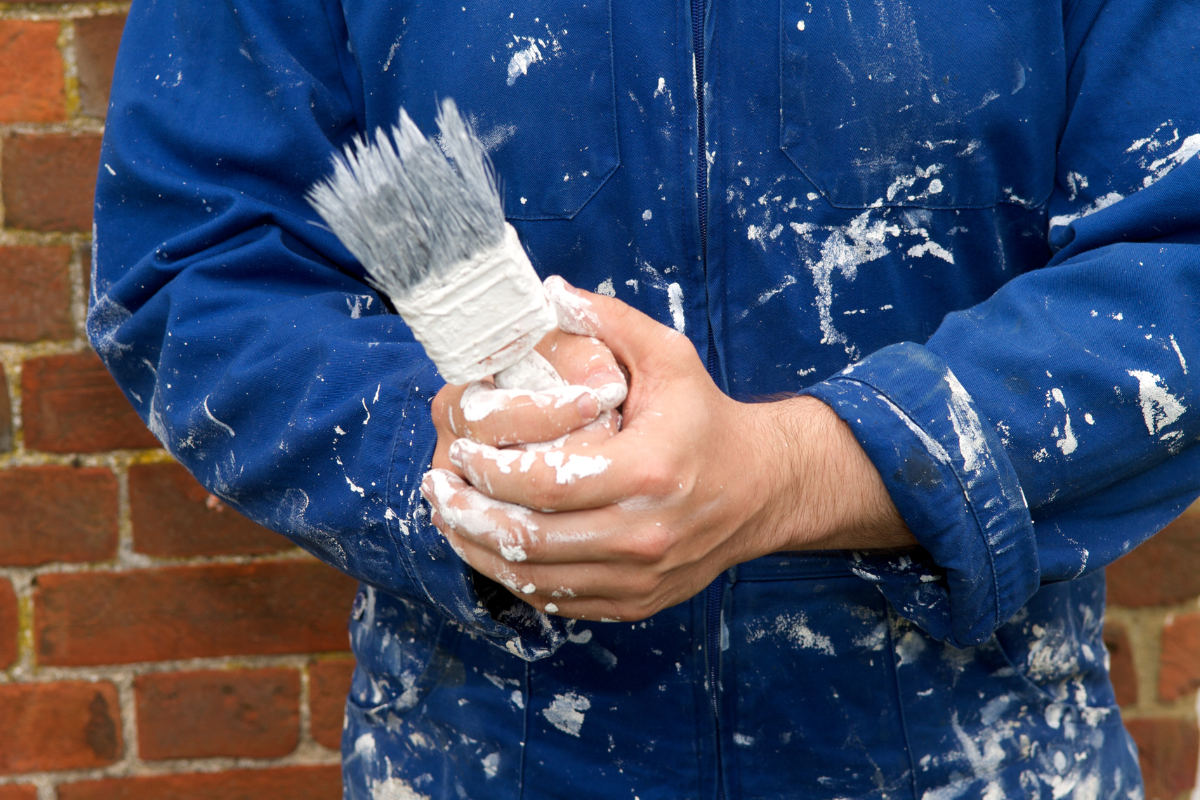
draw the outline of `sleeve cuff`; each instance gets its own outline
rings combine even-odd
[[[477,573],[456,555],[440,532],[431,524],[429,510],[419,491],[421,476],[430,464],[436,443],[436,432],[425,409],[443,382],[430,364],[416,376],[395,441],[387,521],[411,584],[419,588],[424,600],[462,628],[529,662],[553,655],[569,636],[574,621],[544,614]]]
[[[902,343],[885,348],[803,393],[827,403],[850,427],[879,472],[896,507],[925,553],[852,553],[850,566],[862,577],[875,583],[897,610],[936,638],[961,648],[981,644],[1028,600],[1039,587],[1039,564],[1031,516],[1014,469],[996,433],[944,361],[921,345]]]

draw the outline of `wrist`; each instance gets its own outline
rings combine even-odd
[[[829,406],[812,397],[799,397],[760,406],[771,421],[775,470],[768,464],[771,502],[765,523],[773,533],[774,550],[887,549],[917,545],[894,504],[879,473],[849,428]]]

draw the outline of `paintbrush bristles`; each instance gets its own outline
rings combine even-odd
[[[445,99],[437,116],[441,148],[436,140],[424,136],[402,108],[390,135],[377,128],[373,144],[358,136],[333,163],[334,175],[311,188],[307,199],[354,256],[362,263],[376,287],[392,298],[404,298],[427,277],[442,274],[461,262],[503,245],[504,215],[493,167],[479,139],[461,117],[452,99]]]

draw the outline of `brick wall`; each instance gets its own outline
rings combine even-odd
[[[225,508],[157,447],[88,348],[83,334],[92,193],[109,80],[126,5],[110,3],[0,3],[0,392],[0,800],[90,800],[332,798],[340,796],[337,760],[342,701],[352,664],[346,653],[345,619],[353,583]],[[1200,506],[1110,570],[1109,640],[1114,680],[1126,719],[1141,748],[1149,800],[1182,800],[1192,791],[1198,770],[1197,689],[1200,685],[1200,512]]]
[[[92,196],[111,71],[127,5],[109,3],[0,3],[0,501],[0,800],[332,799],[341,797],[338,750],[344,697],[353,663],[347,652],[346,622],[354,583],[220,504],[157,446],[86,344],[83,327],[89,263]]]

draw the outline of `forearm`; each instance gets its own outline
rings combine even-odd
[[[778,526],[788,549],[884,550],[915,546],[917,542],[894,505],[877,470],[848,427],[829,406],[811,397],[801,397],[760,406],[756,409],[764,417],[763,430],[752,434],[752,441],[774,442],[773,455],[780,480],[774,507],[774,525]]]

